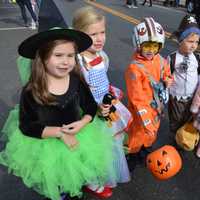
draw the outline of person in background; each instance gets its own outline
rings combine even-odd
[[[42,0],[36,0],[36,3],[39,10],[40,8],[40,7]]]
[[[129,8],[138,8],[138,5],[137,0],[126,0],[126,7]]]
[[[194,0],[194,13],[198,24],[200,27],[200,1],[198,0]]]
[[[175,7],[179,7],[180,1],[181,0],[175,0]]]
[[[195,93],[195,95],[193,99],[192,104],[190,108],[190,110],[193,115],[193,125],[200,133],[200,84],[198,84],[198,87]],[[196,155],[199,159],[200,157],[200,141],[197,148]],[[200,56],[199,58],[199,64],[200,62]]]
[[[22,17],[24,21],[24,23],[26,27],[29,27],[28,20],[26,12],[26,7],[30,13],[31,16],[35,23],[37,24],[37,17],[34,11],[33,10],[32,5],[30,0],[16,0],[16,1],[20,8]]]
[[[149,0],[149,7],[152,7],[153,3],[152,5],[152,0]],[[147,0],[143,0],[145,1],[140,5],[144,5],[143,6],[146,4]]]

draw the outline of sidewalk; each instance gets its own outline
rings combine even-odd
[[[161,6],[165,6],[166,7],[175,9],[180,10],[187,12],[186,7],[184,5],[180,5],[177,7],[174,6],[170,4],[166,5],[164,5],[165,0],[153,0],[153,4],[156,4]],[[172,0],[171,1],[172,3]]]

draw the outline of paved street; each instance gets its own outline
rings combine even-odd
[[[140,7],[136,9],[129,9],[124,6],[124,0],[98,0],[94,3],[89,3],[83,0],[62,0],[67,2],[68,24],[71,24],[72,14],[74,10],[82,6],[90,4],[98,9],[102,9],[107,18],[107,41],[105,49],[109,56],[111,64],[109,71],[109,76],[113,84],[125,91],[124,71],[130,60],[133,49],[131,39],[131,31],[136,22],[141,20],[147,16],[153,16],[157,21],[163,25],[168,35],[176,29],[181,19],[185,14],[184,9],[177,9],[169,7],[164,7],[160,5],[155,5],[152,7],[138,5]],[[114,189],[113,196],[108,200],[196,200],[200,200],[200,161],[195,157],[193,152],[186,152],[180,151],[183,161],[183,168],[176,176],[166,181],[159,181],[154,178],[144,166],[137,166],[133,173],[131,182],[127,184],[121,184]],[[17,51],[17,47],[20,42],[30,35],[37,32],[23,27],[23,23],[18,6],[12,4],[4,3],[0,0],[0,59],[1,63],[0,72],[0,129],[1,129],[7,117],[9,112],[16,103],[18,103],[21,86],[16,65]],[[20,179],[8,173],[6,168],[0,166],[0,200],[41,200],[44,198],[25,186]],[[162,122],[158,140],[155,146],[156,148],[166,144],[170,144],[173,138],[169,133],[167,118],[167,114]],[[167,38],[165,47],[162,51],[162,55],[164,56],[176,49],[176,44]],[[94,198],[88,195],[87,200],[94,200]],[[1,141],[0,146],[2,149],[5,143]],[[126,103],[126,99],[123,101]]]

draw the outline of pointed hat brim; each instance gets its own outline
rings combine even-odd
[[[75,30],[71,29],[66,29],[56,28],[58,29],[54,29],[37,33],[38,34],[35,34],[25,40],[19,45],[18,52],[21,56],[32,59],[34,59],[36,54],[37,50],[45,44],[45,43],[53,40],[64,39],[75,42],[77,46],[78,52],[79,53],[86,50],[87,49],[92,45],[92,39],[86,34],[80,31]]]

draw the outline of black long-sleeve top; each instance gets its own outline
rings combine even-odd
[[[41,105],[35,101],[32,95],[31,91],[29,91],[24,87],[21,95],[20,102],[20,120],[19,127],[22,132],[26,135],[32,137],[41,138],[43,130],[46,126],[60,126],[60,127],[64,124],[68,124],[76,121],[81,119],[81,112],[83,116],[87,114],[93,118],[95,116],[97,109],[97,105],[88,87],[75,75],[71,73],[70,78],[69,87],[66,93],[62,95],[54,95],[56,100],[56,105]]]

